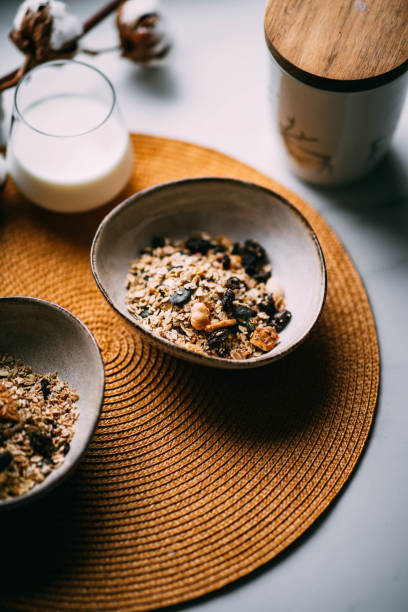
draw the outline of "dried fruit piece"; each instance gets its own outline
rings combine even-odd
[[[275,346],[277,342],[279,337],[277,332],[274,327],[257,327],[250,337],[250,342],[255,346],[259,348],[264,352],[269,351]]]
[[[50,389],[50,383],[47,379],[43,378],[40,381],[41,386],[41,390],[43,394],[44,400],[46,401],[51,392]]]
[[[185,287],[183,288],[177,289],[172,295],[170,298],[170,302],[174,305],[179,306],[181,306],[185,304],[190,300],[192,293],[191,289]]]
[[[228,270],[229,269],[231,264],[231,260],[229,256],[226,254],[224,254],[222,260],[222,266],[224,270]]]
[[[263,311],[270,317],[272,317],[276,312],[276,308],[275,301],[272,295],[268,294],[266,294],[263,299],[262,302],[258,303],[258,306],[259,310]]]
[[[35,453],[39,454],[46,458],[50,457],[54,450],[54,446],[51,437],[37,430],[29,432],[29,436],[31,445]]]
[[[226,289],[226,290],[222,297],[222,310],[228,313],[232,311],[233,309],[233,302],[235,298],[235,294],[233,290],[231,289]]]
[[[271,276],[271,272],[269,271],[262,271],[254,274],[253,275],[254,280],[255,280],[259,283],[264,283],[268,281],[268,280]]]
[[[246,333],[247,337],[250,338],[251,334],[254,332],[255,328],[255,326],[249,321],[245,323]]]
[[[231,276],[233,277],[228,278],[225,284],[226,287],[230,289],[239,289],[241,285],[241,282],[239,278],[237,277]]]
[[[271,325],[273,325],[278,333],[284,329],[290,321],[292,316],[291,312],[287,310],[285,310],[275,314],[270,322]]]
[[[248,275],[253,276],[257,271],[257,260],[255,255],[251,253],[246,253],[244,252],[241,258],[242,264],[245,270],[245,271]]]
[[[255,240],[250,239],[245,241],[243,251],[245,253],[252,254],[255,256],[256,260],[263,263],[266,259],[266,252],[264,248]]]
[[[247,306],[243,305],[239,305],[235,307],[234,312],[235,317],[239,319],[246,320],[247,320],[254,316],[252,309]]]
[[[196,253],[200,253],[206,255],[209,250],[214,246],[208,239],[200,237],[195,237],[193,236],[186,241],[185,246],[188,251],[193,254]]]
[[[230,332],[230,328],[226,327],[215,330],[210,334],[207,339],[207,344],[210,349],[214,349],[218,347],[225,341],[228,336]]]
[[[7,450],[0,453],[0,473],[1,473],[7,469],[11,463],[13,459],[13,454],[9,451]]]
[[[153,236],[151,240],[151,247],[154,249],[160,247],[164,247],[165,245],[165,238],[161,236]]]
[[[200,302],[197,302],[192,305],[191,312],[191,317],[190,321],[193,328],[197,330],[201,330],[205,328],[209,324],[210,320],[210,314],[209,310],[205,304]]]
[[[257,241],[253,240],[246,240],[243,248],[241,253],[242,259],[242,265],[244,266],[245,270],[248,275],[253,276],[261,271],[261,268],[266,261],[266,254],[265,250]]]

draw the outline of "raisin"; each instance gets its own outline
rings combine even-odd
[[[246,240],[243,248],[241,252],[242,264],[247,274],[251,276],[254,276],[259,273],[262,266],[266,260],[266,251],[257,241],[253,240]]]
[[[210,333],[207,339],[208,347],[212,349],[216,348],[223,343],[228,336],[230,332],[230,327],[224,327],[216,330]]]
[[[226,289],[226,290],[222,297],[222,310],[226,312],[231,312],[233,309],[233,302],[235,298],[235,294],[233,290],[231,289]]]
[[[11,463],[13,459],[13,456],[10,451],[7,450],[0,453],[0,473],[1,473],[8,468]]]
[[[275,313],[269,324],[273,325],[278,333],[284,329],[290,321],[292,317],[292,315],[290,311],[286,310],[283,311]]]
[[[229,278],[228,278],[225,284],[226,287],[230,289],[239,289],[240,287],[241,282],[239,278],[234,276]]]
[[[241,253],[241,249],[240,244],[239,242],[235,242],[233,245],[232,252],[233,255],[239,255]]]
[[[147,318],[149,316],[150,312],[148,308],[146,307],[139,312],[139,316],[142,318]]]
[[[153,236],[151,240],[151,246],[154,250],[156,248],[165,246],[165,241],[164,237],[160,236]]]
[[[250,338],[250,337],[255,330],[255,326],[251,322],[247,321],[245,324],[246,332],[248,338]]]
[[[196,253],[200,253],[206,255],[212,246],[213,246],[209,240],[202,238],[196,237],[192,237],[187,240],[185,245],[187,250],[192,254]]]
[[[230,257],[226,254],[224,254],[222,260],[222,266],[224,270],[228,270],[230,267],[231,262]]]
[[[257,271],[257,260],[255,255],[251,253],[244,253],[242,256],[242,264],[247,274],[251,276],[255,274]]]
[[[266,251],[257,241],[253,240],[246,240],[244,244],[244,253],[253,254],[257,261],[257,262],[261,263],[265,262],[266,258]]]
[[[191,289],[184,287],[185,288],[178,289],[174,292],[170,298],[170,302],[174,305],[179,306],[181,306],[185,304],[190,300],[192,293]]]
[[[47,399],[51,392],[50,389],[50,383],[47,379],[43,378],[40,380],[42,395],[43,393],[44,400],[48,400]]]
[[[243,305],[237,305],[234,310],[234,314],[237,319],[247,320],[253,316],[252,309],[247,306]]]
[[[263,272],[258,272],[254,274],[253,275],[254,280],[255,280],[260,283],[262,282],[263,283],[267,281],[271,276],[271,272],[269,271],[265,271]]]
[[[263,299],[262,302],[258,303],[258,306],[259,310],[264,311],[269,317],[273,317],[274,316],[276,312],[276,308],[274,299],[272,295],[270,294],[266,294]]]
[[[214,248],[214,253],[216,254],[220,253],[224,253],[226,249],[225,248],[223,245],[219,244],[217,244]]]
[[[48,458],[53,453],[54,449],[53,443],[50,437],[43,433],[39,431],[31,431],[29,435],[31,445],[35,453],[39,454],[44,457]]]

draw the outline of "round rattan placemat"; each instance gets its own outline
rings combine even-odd
[[[52,300],[71,310],[89,326],[101,347],[106,370],[106,394],[102,415],[92,443],[74,475],[58,489],[36,504],[2,516],[0,604],[23,610],[66,610],[141,611],[178,603],[212,591],[251,572],[281,552],[312,525],[339,492],[354,469],[369,434],[377,398],[379,378],[379,358],[376,331],[370,306],[362,282],[339,240],[319,214],[294,194],[255,170],[217,152],[182,142],[144,135],[132,135],[136,158],[132,180],[123,197],[157,182],[192,176],[230,176],[256,182],[278,191],[302,211],[318,235],[327,262],[328,292],[323,314],[309,339],[286,359],[261,369],[242,372],[215,371],[178,361],[149,346],[112,311],[100,294],[90,272],[89,253],[93,233],[111,205],[89,214],[61,216],[38,209],[21,198],[10,180],[3,194],[0,240],[1,248],[0,295],[29,295]]]

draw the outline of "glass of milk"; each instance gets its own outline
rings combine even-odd
[[[87,64],[71,60],[59,60],[45,63],[31,70],[19,83],[15,91],[13,114],[7,152],[8,169],[19,190],[34,203],[49,210],[68,213],[90,210],[108,202],[124,188],[130,177],[133,159],[129,135],[121,118],[114,89],[109,80],[97,69]]]

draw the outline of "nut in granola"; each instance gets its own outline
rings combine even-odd
[[[209,310],[205,304],[201,302],[197,302],[192,305],[191,312],[191,319],[190,319],[192,327],[197,330],[201,330],[205,328],[210,322],[210,314]]]

